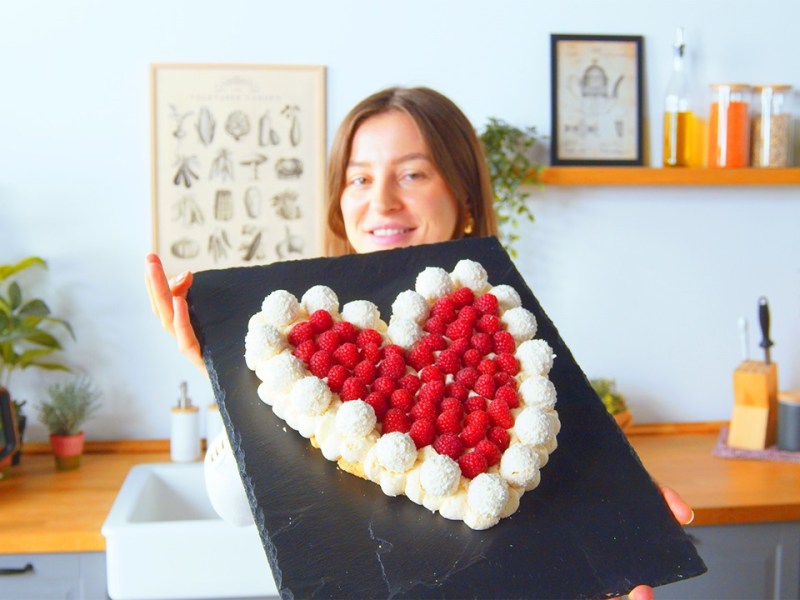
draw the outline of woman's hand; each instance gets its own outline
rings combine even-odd
[[[145,281],[153,312],[160,318],[163,328],[176,338],[179,350],[196,366],[205,374],[207,371],[201,355],[199,343],[194,333],[189,317],[186,295],[193,281],[192,273],[187,271],[168,281],[161,262],[158,256],[150,253],[146,258]]]
[[[691,508],[681,497],[677,492],[666,486],[660,486],[662,494],[677,521],[683,525],[689,525],[694,519],[694,512]],[[628,595],[629,600],[653,600],[654,596],[654,591],[650,586],[644,585],[640,585],[633,589]]]

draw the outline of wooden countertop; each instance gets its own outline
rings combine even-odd
[[[74,471],[57,472],[45,445],[27,445],[21,465],[10,470],[11,477],[0,480],[0,554],[105,551],[105,542],[100,529],[130,468],[138,463],[169,462],[168,444],[163,440],[146,441],[91,443],[80,468]],[[694,526],[780,521],[800,521],[800,464],[796,463],[719,459],[710,455],[718,436],[719,424],[682,424],[673,426],[633,426],[628,436],[643,463],[656,480],[677,490],[695,510]]]

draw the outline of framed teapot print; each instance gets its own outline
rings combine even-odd
[[[643,161],[642,96],[642,36],[559,34],[551,34],[551,84],[552,96],[551,165],[612,166],[641,166]]]

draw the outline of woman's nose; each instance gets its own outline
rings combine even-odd
[[[372,196],[370,199],[370,205],[376,212],[383,213],[392,212],[396,210],[401,206],[402,202],[398,193],[398,189],[394,182],[391,178],[377,178],[372,187]]]

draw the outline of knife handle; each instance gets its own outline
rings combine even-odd
[[[774,344],[769,338],[770,318],[769,309],[766,297],[763,296],[759,298],[759,320],[762,333],[762,339],[759,345],[766,350]]]

